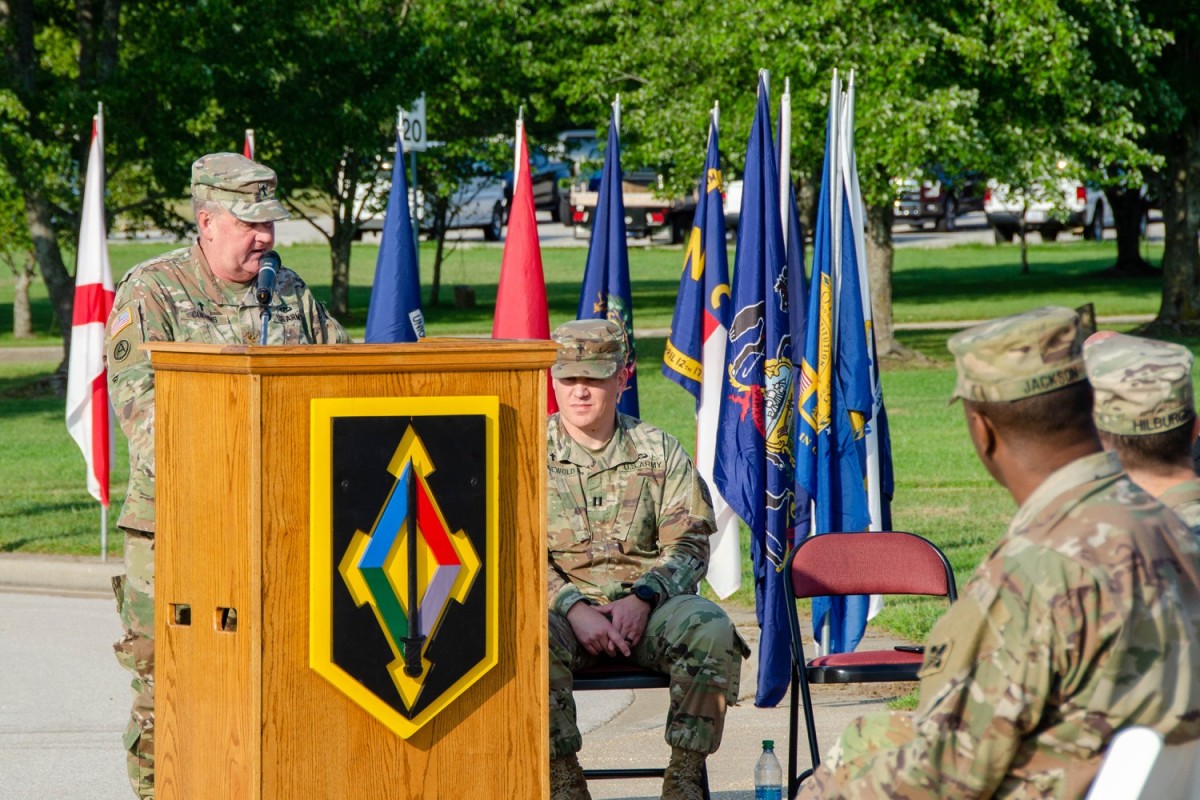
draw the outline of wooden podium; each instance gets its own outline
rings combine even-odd
[[[546,624],[545,439],[546,370],[555,355],[551,342],[429,339],[418,344],[285,347],[155,344],[148,347],[156,375],[157,550],[156,559],[156,792],[159,800],[292,800],[296,798],[387,800],[479,797],[544,798],[548,795],[548,681]],[[329,525],[321,494],[340,491],[310,477],[324,457],[318,408],[388,408],[392,402],[420,401],[433,410],[457,408],[457,397],[490,403],[497,410],[486,426],[493,437],[491,550],[475,553],[496,580],[470,584],[487,588],[495,620],[493,662],[415,730],[398,731],[312,665],[329,646],[320,633],[323,591],[345,592],[357,573],[349,555],[332,551],[333,569],[320,567],[320,528]],[[371,640],[384,641],[387,611],[376,609]],[[438,476],[454,473],[443,448]],[[379,563],[375,580],[402,557]],[[441,507],[451,529],[456,507]],[[432,643],[457,634],[434,630]],[[360,593],[379,588],[358,578]],[[340,634],[342,653],[356,645]]]

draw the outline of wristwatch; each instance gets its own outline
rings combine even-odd
[[[640,584],[632,587],[632,594],[649,605],[652,611],[656,607],[659,601],[659,596],[657,592],[646,584]]]

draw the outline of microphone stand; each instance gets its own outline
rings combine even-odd
[[[266,345],[267,339],[268,323],[272,314],[269,298],[267,303],[260,303],[262,326],[261,324],[260,344]]]

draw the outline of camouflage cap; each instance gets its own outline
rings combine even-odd
[[[1063,307],[1045,307],[1036,310],[993,320],[959,332],[948,341],[948,348],[955,357],[957,372],[957,383],[950,402],[959,399],[988,402],[1009,402],[1044,394],[1087,379],[1082,356],[1082,333],[1077,312]]]
[[[277,177],[273,170],[235,153],[216,153],[203,156],[192,164],[191,195],[197,200],[217,202],[236,218],[249,223],[271,222],[287,219],[290,215],[275,197]]]
[[[1084,355],[1088,376],[1095,393],[1094,417],[1097,429],[1119,435],[1145,435],[1163,432],[1191,422],[1195,414],[1191,372],[1193,357],[1188,349],[1180,345],[1139,337],[1113,333],[1094,336],[1084,343]]]
[[[627,351],[624,333],[620,325],[608,319],[588,319],[568,322],[558,326],[552,334],[552,339],[559,345],[555,364],[550,368],[554,378],[590,378],[603,379],[613,376],[627,361]]]

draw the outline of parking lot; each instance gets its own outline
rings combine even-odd
[[[929,227],[919,230],[901,222],[894,225],[892,233],[895,248],[916,247],[937,248],[969,243],[994,244],[994,239],[983,212],[972,212],[958,218],[956,231],[938,232]],[[583,236],[576,237],[572,228],[550,221],[548,212],[539,212],[539,237],[542,247],[586,247],[589,241]],[[302,220],[289,220],[277,224],[277,240],[281,244],[324,241],[312,228],[310,224]],[[447,241],[476,243],[480,246],[502,247],[503,243],[487,243],[480,229],[466,229],[447,232]],[[1154,212],[1147,232],[1151,241],[1161,241],[1164,232],[1160,216]],[[629,246],[662,246],[664,242],[642,239],[629,239]],[[1064,231],[1058,238],[1062,242],[1082,240],[1081,234]],[[1106,229],[1105,240],[1115,240],[1115,230]],[[1039,243],[1042,239],[1036,234],[1029,234],[1030,243]],[[364,241],[377,241],[378,237],[368,235]]]

